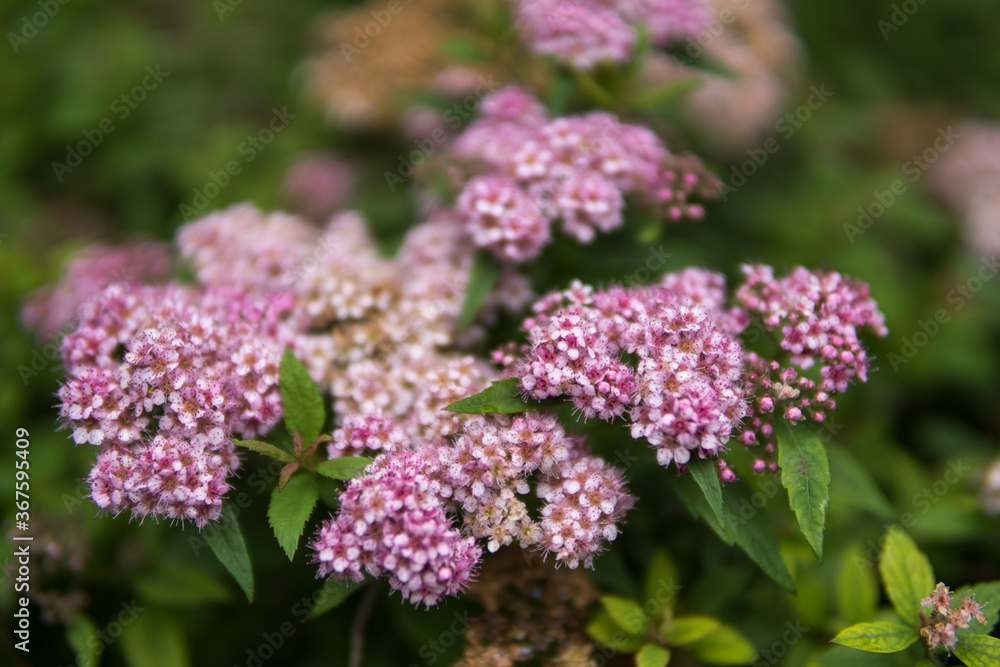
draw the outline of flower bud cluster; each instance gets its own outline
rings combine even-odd
[[[743,266],[745,281],[736,292],[736,299],[756,323],[776,338],[779,353],[786,355],[785,363],[747,353],[747,393],[753,396],[751,415],[741,437],[744,444],[762,444],[767,455],[774,454],[774,419],[779,416],[794,423],[806,419],[821,423],[836,406],[834,396],[845,391],[853,381],[866,382],[871,366],[869,357],[859,338],[859,332],[865,328],[880,338],[888,334],[884,316],[870,295],[868,285],[835,272],[811,271],[799,266],[784,278],[776,278],[771,266]],[[776,469],[775,463],[762,460],[755,462],[758,469]]]

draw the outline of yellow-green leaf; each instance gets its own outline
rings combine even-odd
[[[658,550],[654,555],[648,568],[644,584],[645,604],[654,611],[653,616],[656,620],[662,619],[668,611],[672,611],[676,604],[676,599],[681,587],[675,564],[666,550]]]
[[[730,665],[741,665],[750,663],[756,655],[756,651],[753,645],[738,631],[728,626],[721,626],[705,637],[691,645],[691,649],[700,660],[713,664]]]
[[[909,624],[915,627],[920,625],[920,601],[931,593],[935,585],[932,568],[926,556],[920,552],[914,541],[900,527],[896,526],[889,529],[885,537],[885,545],[879,565],[880,572],[887,594],[898,614]]]
[[[628,632],[620,626],[606,609],[601,609],[586,627],[587,634],[593,639],[599,643],[609,647],[620,653],[629,653],[637,651],[644,644],[644,637],[635,635]]]
[[[1000,639],[986,635],[973,634],[960,637],[958,644],[953,649],[953,653],[969,667],[997,667],[1000,663]]]
[[[840,615],[843,621],[848,624],[860,623],[870,620],[874,614],[878,604],[879,591],[873,565],[867,560],[863,546],[855,544],[844,553],[840,567],[836,594]]]
[[[718,629],[721,625],[719,621],[713,618],[705,616],[686,616],[676,618],[665,624],[661,631],[661,637],[669,644],[678,646],[693,643],[707,636]]]
[[[98,629],[92,620],[83,613],[77,612],[67,628],[67,640],[76,655],[76,664],[92,667],[98,667],[99,661],[99,655],[96,651],[97,647],[93,641],[98,635]]]
[[[656,644],[646,643],[638,652],[635,657],[636,667],[664,667],[669,663],[670,657],[670,650]]]
[[[124,629],[121,639],[121,647],[126,663],[129,667],[187,667],[190,663],[185,637],[180,626],[173,618],[159,613],[154,610],[149,610],[138,615]]]
[[[847,628],[834,637],[831,641],[848,647],[874,653],[895,653],[903,650],[918,640],[918,633],[915,629],[902,624],[886,622],[870,622],[857,624]]]
[[[971,593],[976,602],[980,604],[986,623],[980,623],[973,619],[968,628],[957,630],[959,636],[966,633],[973,634],[990,634],[1000,617],[1000,581],[990,581],[959,589],[953,596],[956,604]]]
[[[604,607],[619,626],[630,634],[635,635],[643,634],[647,628],[649,620],[642,607],[638,602],[630,599],[614,596],[604,596],[600,599]]]

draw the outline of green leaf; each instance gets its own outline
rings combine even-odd
[[[269,522],[280,545],[287,555],[292,561],[300,537],[319,497],[319,492],[315,477],[308,474],[294,475],[282,491],[277,488],[273,490],[268,511]]]
[[[645,633],[649,620],[640,604],[634,600],[613,596],[604,596],[600,599],[604,607],[619,626],[624,630],[632,635],[640,635]]]
[[[806,667],[939,667],[922,661],[914,664],[914,658],[907,653],[887,654],[876,654],[840,645],[832,644],[828,650],[811,662],[807,663]]]
[[[698,641],[720,628],[721,624],[718,620],[705,616],[686,616],[674,619],[668,626],[664,628],[665,632],[661,631],[661,638],[671,645],[681,646]]]
[[[633,572],[619,549],[611,549],[602,553],[594,569],[588,572],[589,577],[601,592],[638,600],[643,595],[642,590],[633,577]]]
[[[1000,639],[985,635],[974,634],[960,637],[958,644],[953,649],[953,653],[969,667],[995,667],[1000,664]]]
[[[615,102],[614,96],[593,76],[589,72],[574,68],[572,71],[578,87],[582,91],[590,97],[592,102],[601,108],[608,109],[614,108]]]
[[[791,592],[795,592],[795,584],[780,554],[780,544],[766,513],[752,503],[750,489],[743,483],[729,483],[723,490],[725,513],[725,529],[719,524],[704,497],[693,481],[686,478],[673,478],[672,486],[694,516],[703,518],[723,542],[731,546],[736,544],[772,579]]]
[[[593,639],[598,642],[605,645],[612,645],[615,640],[615,633],[624,633],[622,629],[614,619],[607,611],[602,609],[594,617],[587,625],[586,630],[587,634]]]
[[[720,523],[724,521],[722,491],[721,484],[714,465],[710,460],[692,457],[686,465],[696,483],[703,493],[710,508]]]
[[[920,601],[931,593],[935,586],[932,568],[926,556],[920,552],[913,540],[900,527],[896,526],[889,529],[886,535],[884,549],[879,565],[879,569],[887,594],[900,617],[915,628],[920,625],[919,613],[921,609]]]
[[[636,667],[664,667],[669,663],[670,657],[670,651],[664,647],[651,643],[647,643],[640,649],[635,658]]]
[[[675,607],[678,594],[681,588],[675,564],[666,550],[658,550],[654,555],[648,568],[644,584],[644,592],[646,604],[655,604],[657,612],[653,617],[657,620],[662,619],[668,611],[672,611]]]
[[[94,622],[85,614],[78,612],[74,616],[67,628],[67,641],[76,656],[76,664],[91,667],[98,667],[99,659],[93,640],[98,636],[98,629]]]
[[[686,64],[698,70],[718,75],[731,80],[736,80],[739,76],[731,67],[713,55],[703,50],[701,54]]]
[[[536,409],[541,405],[536,401],[528,402],[521,396],[520,378],[508,378],[503,380],[491,382],[491,386],[479,393],[451,404],[445,409],[453,412],[467,414],[514,414]]]
[[[623,73],[630,79],[642,71],[647,61],[646,57],[650,49],[651,39],[648,26],[643,23],[636,24],[636,36],[631,58],[625,66]]]
[[[617,652],[628,653],[637,651],[644,643],[644,636],[629,633],[618,624],[607,610],[601,609],[586,627],[587,635],[599,643],[612,648]]]
[[[957,603],[972,592],[975,601],[979,603],[986,620],[985,624],[972,620],[968,628],[956,630],[958,634],[990,634],[1000,617],[1000,581],[991,581],[960,589],[954,594],[953,599]]]
[[[215,577],[201,569],[175,563],[168,562],[155,572],[137,577],[133,582],[133,587],[143,600],[159,607],[171,606],[178,607],[195,607],[207,604],[227,602],[231,597],[230,590]]]
[[[789,503],[808,542],[818,558],[822,559],[823,549],[823,538],[826,510],[829,504],[831,476],[825,448],[816,435],[805,426],[794,427],[782,418],[777,424],[778,436],[778,463],[781,469],[781,483],[788,491]]]
[[[681,101],[692,92],[702,86],[705,82],[699,77],[686,77],[646,88],[645,92],[634,97],[629,104],[630,108],[637,111],[653,111],[667,109]]]
[[[362,472],[373,460],[367,457],[351,456],[347,456],[323,461],[315,466],[315,472],[329,478],[339,480],[350,480]]]
[[[500,265],[484,250],[480,250],[474,257],[464,300],[457,324],[458,330],[463,331],[467,329],[481,309],[483,304],[499,279],[500,273]]]
[[[563,68],[559,68],[553,75],[550,83],[548,87],[548,95],[545,101],[545,105],[553,117],[558,117],[566,114],[567,107],[575,91],[575,83],[567,70]]]
[[[868,560],[862,546],[855,544],[844,553],[838,574],[836,595],[841,618],[846,624],[853,624],[871,620],[877,608],[879,595],[878,585],[872,565]]]
[[[190,663],[184,636],[180,626],[170,617],[151,610],[142,613],[135,617],[130,624],[126,625],[121,639],[122,652],[129,667],[187,667]]]
[[[219,560],[234,577],[245,593],[249,602],[253,603],[254,591],[254,583],[250,557],[237,520],[237,513],[229,503],[224,503],[220,520],[208,525],[202,532],[202,536],[209,545]]]
[[[853,507],[867,511],[883,519],[892,520],[897,514],[892,505],[864,466],[848,451],[839,447],[834,447],[827,450],[831,471],[831,504],[834,508],[841,507]]]
[[[296,461],[292,454],[276,446],[265,442],[254,440],[234,440],[236,445],[262,454],[280,462],[287,463]]]
[[[310,611],[310,618],[315,619],[342,604],[346,599],[359,590],[370,583],[370,578],[355,584],[349,584],[334,577],[330,577],[324,583],[320,590],[315,593]]]
[[[279,385],[285,424],[289,432],[297,431],[301,434],[304,444],[308,446],[318,437],[325,423],[325,410],[321,393],[303,365],[296,357],[290,348],[286,348],[281,359],[279,370]]]
[[[712,633],[691,645],[691,649],[700,660],[710,663],[728,665],[738,665],[750,663],[756,655],[756,651],[753,645],[738,631],[728,626],[721,626]]]
[[[795,584],[781,555],[781,546],[768,516],[763,510],[757,510],[751,503],[749,490],[744,484],[729,483],[724,490],[724,502],[727,507],[738,508],[739,515],[731,511],[727,513],[728,531],[733,534],[735,543],[770,577],[790,592],[795,592]],[[750,513],[747,508],[755,510]]]
[[[728,521],[720,522],[692,477],[674,477],[669,480],[672,487],[692,515],[696,518],[702,518],[723,542],[730,546],[734,545],[734,536],[731,531],[727,531]]]
[[[919,639],[916,629],[901,624],[885,622],[859,623],[843,630],[830,641],[849,647],[875,653],[894,653],[904,650]]]

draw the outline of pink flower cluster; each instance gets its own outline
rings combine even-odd
[[[355,186],[354,170],[351,164],[335,155],[322,153],[299,157],[289,168],[285,176],[283,191],[285,197],[297,211],[301,211],[302,215],[314,222],[321,223],[326,222],[330,216],[345,205],[353,193]]]
[[[536,316],[524,322],[529,334],[530,352],[515,371],[526,394],[539,400],[554,396],[567,396],[584,416],[608,420],[627,412],[633,438],[645,438],[656,450],[660,465],[685,464],[693,452],[702,457],[718,455],[746,412],[742,381],[742,347],[711,307],[712,294],[703,288],[718,281],[714,275],[699,269],[690,269],[667,277],[663,285],[645,288],[615,288],[597,292],[577,284],[568,291],[542,299],[535,307]],[[637,362],[634,368],[621,360],[623,353],[636,354]],[[684,288],[694,287],[690,297]]]
[[[277,367],[287,337],[281,319],[291,306],[290,296],[260,303],[233,289],[199,290],[171,285],[160,287],[116,283],[82,306],[80,325],[63,340],[63,358],[68,377],[58,391],[61,417],[71,429],[76,444],[90,443],[100,448],[89,477],[94,503],[115,515],[128,508],[139,519],[150,516],[193,522],[199,527],[220,516],[222,497],[228,490],[227,476],[239,465],[230,436],[254,437],[271,429],[281,417]]]
[[[456,204],[467,221],[468,230],[477,246],[491,248],[497,256],[511,262],[522,262],[538,255],[549,239],[549,224],[527,194],[511,180],[495,176],[481,176],[473,179],[465,186]]]
[[[760,325],[777,336],[779,349],[787,354],[790,365],[764,359],[752,352],[747,355],[747,391],[755,397],[751,417],[741,437],[744,444],[763,443],[768,454],[773,453],[773,422],[775,413],[792,422],[810,419],[823,422],[827,412],[835,408],[834,394],[844,392],[853,381],[866,382],[871,363],[859,339],[859,330],[867,329],[880,338],[888,334],[884,316],[870,295],[868,285],[835,272],[811,271],[799,266],[784,278],[776,279],[772,268],[765,266],[744,266],[745,282],[736,292],[736,298],[750,316],[757,318]],[[762,459],[755,462],[756,470],[763,470],[766,464]],[[811,378],[800,373],[811,369],[818,369]]]
[[[471,360],[440,359],[433,370],[424,371],[429,382],[419,382],[411,390],[410,406],[392,416],[380,407],[343,416],[329,446],[330,457],[371,453],[380,454],[370,470],[395,469],[418,472],[427,478],[443,517],[454,517],[464,531],[491,552],[516,542],[523,548],[536,547],[569,567],[590,566],[605,542],[617,536],[617,525],[635,500],[626,491],[622,473],[589,453],[580,439],[568,436],[552,413],[527,413],[515,416],[454,414],[441,409],[457,398],[484,388],[485,381],[456,392],[452,382],[436,383],[433,376],[445,380]],[[341,550],[339,546],[354,539],[343,535],[354,523],[345,517],[346,500],[337,516],[324,524],[314,541],[321,576],[368,571],[377,576],[387,568],[369,566],[369,562],[396,562],[387,541],[371,552]],[[428,597],[424,588],[416,595],[390,577],[390,583],[412,601],[430,604],[448,591],[437,589]],[[531,491],[533,479],[536,495],[543,501],[539,519],[532,516],[523,497]],[[472,569],[448,566],[450,574],[461,572],[460,583],[468,582]],[[331,569],[325,564],[341,552],[346,561]],[[354,479],[345,493],[350,494],[363,483]],[[384,477],[394,485],[401,475]],[[425,579],[427,587],[437,585]]]
[[[610,2],[606,0],[514,0],[518,28],[531,49],[537,53],[551,55],[579,69],[590,69],[602,63],[624,63],[632,57],[637,37],[636,26],[642,23],[648,31],[652,42],[658,46],[666,46],[686,37],[691,37],[704,29],[710,17],[709,6],[702,0],[627,0],[623,2]]]
[[[637,193],[647,202],[663,208],[663,216],[672,222],[686,217],[698,219],[704,216],[703,207],[688,200],[695,197],[710,198],[717,194],[718,181],[705,171],[697,157],[672,155],[654,133],[644,126],[623,124],[612,115],[601,111],[549,120],[540,104],[518,88],[503,88],[483,101],[480,116],[456,141],[451,154],[476,174],[464,185],[454,209],[477,246],[490,248],[500,260],[517,263],[536,257],[549,239],[551,225],[559,220],[564,232],[585,243],[592,241],[598,231],[606,233],[623,225],[624,194]]]
[[[751,315],[758,316],[769,329],[780,333],[779,347],[791,353],[790,361],[805,370],[818,363],[822,374],[821,387],[826,392],[843,392],[854,378],[864,382],[870,365],[865,351],[858,338],[858,329],[868,327],[878,336],[888,335],[884,317],[871,297],[867,285],[834,272],[811,271],[800,266],[784,278],[776,279],[770,266],[744,266],[745,282],[735,295]]]
[[[939,582],[933,592],[921,601],[921,607],[931,610],[930,617],[923,621],[920,630],[921,636],[930,650],[940,647],[950,649],[958,643],[957,629],[967,628],[973,619],[981,623],[987,623],[981,608],[970,593],[963,599],[958,607],[953,609],[953,597],[948,587]]]
[[[660,465],[686,464],[693,452],[702,458],[718,456],[735,434],[745,446],[763,444],[766,456],[774,453],[774,413],[794,422],[808,417],[820,422],[835,405],[831,395],[845,390],[852,380],[866,381],[870,362],[857,334],[864,327],[883,337],[886,333],[884,320],[864,283],[835,274],[797,269],[788,277],[776,281],[770,267],[745,267],[748,281],[735,292],[741,306],[727,308],[724,276],[695,267],[665,275],[658,286],[625,289],[616,287],[600,291],[575,283],[569,290],[544,296],[534,306],[535,316],[524,321],[530,344],[520,360],[510,348],[494,354],[520,381],[525,394],[538,400],[566,396],[584,416],[611,420],[624,414],[631,423],[631,434],[655,447]],[[780,332],[779,348],[799,370],[744,349],[738,338],[754,316],[763,317],[763,327]],[[724,482],[736,477],[721,458],[716,466]],[[753,466],[757,473],[778,468],[760,457]],[[818,380],[799,374],[815,367]],[[624,355],[634,355],[634,363],[625,363]]]
[[[182,228],[177,237],[181,253],[202,285],[235,286],[252,293],[266,295],[274,291],[290,291],[294,295],[296,336],[290,343],[313,377],[325,390],[342,381],[353,385],[355,377],[347,367],[391,356],[417,356],[457,342],[456,326],[471,268],[474,246],[449,216],[438,216],[409,230],[395,259],[382,257],[361,216],[351,211],[335,215],[323,229],[317,229],[300,218],[280,213],[266,214],[249,205],[241,205],[211,214]],[[526,279],[509,268],[504,271],[479,316],[485,322],[501,310],[519,310],[532,296]],[[466,335],[473,338],[482,328],[472,327]]]
[[[61,329],[76,327],[75,317],[81,304],[114,282],[136,282],[153,283],[165,280],[173,271],[173,263],[169,247],[165,244],[148,241],[134,241],[117,246],[93,245],[75,254],[67,263],[57,284],[43,288],[30,295],[22,311],[22,319],[26,327],[35,330],[40,337],[57,336],[67,332]]]
[[[414,604],[435,605],[441,598],[459,593],[473,578],[482,552],[472,537],[463,537],[445,511],[440,484],[427,474],[427,464],[415,452],[401,452],[393,456],[381,455],[368,467],[364,476],[352,480],[341,496],[338,516],[322,525],[313,543],[320,578],[333,574],[354,581],[360,581],[366,572],[374,576],[387,575],[391,587]]]

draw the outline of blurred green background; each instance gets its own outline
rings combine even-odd
[[[391,163],[406,141],[395,134],[349,136],[325,126],[321,111],[305,104],[298,65],[308,53],[312,18],[335,5],[321,2],[136,2],[71,0],[14,52],[10,34],[23,34],[24,18],[40,11],[38,2],[3,3],[0,16],[7,42],[0,49],[0,345],[0,471],[12,471],[14,430],[24,426],[31,434],[33,520],[49,527],[69,554],[79,549],[84,567],[35,573],[50,588],[86,591],[86,613],[103,629],[133,600],[148,610],[101,658],[101,664],[143,664],[141,654],[182,650],[174,664],[238,665],[287,619],[296,630],[274,664],[342,665],[355,600],[312,624],[300,624],[291,605],[316,590],[312,568],[298,558],[290,567],[272,539],[253,547],[260,595],[251,609],[211,555],[195,556],[188,543],[195,531],[93,518],[93,506],[77,502],[92,453],[55,430],[54,396],[61,371],[56,363],[25,379],[19,371],[44,346],[19,325],[18,312],[28,292],[54,280],[67,255],[95,240],[120,240],[137,234],[168,241],[183,221],[179,207],[237,152],[238,144],[269,121],[275,107],[297,116],[210,204],[211,210],[247,199],[266,209],[281,206],[280,181],[297,153],[330,149],[358,159],[366,171],[355,203],[387,234],[413,223],[409,189],[386,192],[376,152]],[[930,555],[938,577],[955,585],[1000,577],[1000,524],[977,510],[977,475],[1000,448],[1000,280],[991,281],[959,312],[947,305],[946,294],[977,272],[982,259],[964,244],[960,222],[926,195],[919,180],[854,244],[843,229],[895,179],[911,153],[931,144],[937,130],[966,117],[1000,121],[1000,3],[984,0],[929,0],[886,41],[876,25],[894,11],[890,0],[846,0],[832,4],[795,0],[788,5],[808,58],[805,78],[789,109],[805,102],[812,84],[825,84],[835,95],[735,195],[709,206],[705,222],[672,226],[663,238],[674,268],[698,262],[735,276],[742,261],[840,270],[868,281],[888,320],[890,336],[871,345],[880,369],[840,403],[835,441],[865,463],[900,514],[914,509],[914,495],[938,479],[949,462],[960,459],[974,469],[919,518],[913,533]],[[652,544],[667,544],[695,583],[689,605],[725,616],[764,647],[786,618],[806,618],[816,641],[801,644],[803,656],[831,636],[829,573],[814,562],[801,566],[799,597],[783,594],[740,557],[716,542],[694,549],[708,530],[678,512],[676,502],[632,518],[599,580],[622,591],[639,577]],[[439,634],[463,603],[456,601],[427,614],[381,595],[374,614],[392,627],[392,641],[384,640],[385,627],[370,628],[368,665],[404,665],[426,638]],[[31,661],[24,663],[5,630],[0,664],[72,664],[64,627],[35,618]],[[856,514],[833,503],[829,543],[860,543],[877,538],[888,519]],[[949,308],[953,319],[897,372],[887,362],[938,308]],[[51,165],[107,117],[115,126],[74,171],[58,179]],[[111,105],[156,66],[170,74],[124,117]],[[645,257],[642,246],[626,244],[602,260],[602,278]],[[9,543],[0,550],[0,602],[6,610],[12,599]],[[635,474],[636,495],[656,498],[660,469]],[[0,473],[0,493],[9,530],[14,475]],[[572,277],[573,255],[551,257],[564,282]],[[251,505],[247,522],[264,522],[264,501]],[[717,161],[711,167],[725,176],[732,164]],[[725,576],[701,577],[725,565]],[[786,664],[806,664],[793,655]]]

